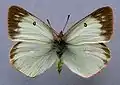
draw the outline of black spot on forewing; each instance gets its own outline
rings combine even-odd
[[[8,15],[8,33],[10,37],[10,38],[14,39],[14,36],[17,34],[19,34],[19,29],[20,27],[18,25],[19,22],[21,22],[22,18],[29,15],[29,13],[25,10],[24,9],[17,6],[12,6],[9,8]]]
[[[34,27],[36,24],[35,20],[33,23]]]
[[[84,23],[84,27],[87,27],[87,23]]]
[[[95,18],[100,21],[100,23],[102,26],[101,31],[102,29],[101,33],[101,36],[105,36],[105,40],[109,40],[110,39],[113,32],[113,16],[112,9],[109,7],[104,7],[100,8],[91,14],[89,15]]]

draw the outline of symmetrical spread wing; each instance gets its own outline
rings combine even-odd
[[[92,43],[102,43],[107,42],[110,38],[113,32],[113,18],[112,9],[109,7],[105,7],[101,8],[95,11],[83,19],[74,24],[65,34],[66,42],[72,44],[81,45],[79,44]]]
[[[22,8],[21,8],[17,6],[13,6],[9,8],[8,17],[8,33],[12,41],[16,41],[17,42],[13,47],[10,52],[10,63],[17,69],[28,76],[33,77],[37,76],[37,75],[42,73],[50,67],[56,61],[57,57],[51,49],[51,43],[53,39],[53,35],[54,33],[53,29],[46,24],[42,21],[33,15]]]
[[[110,52],[106,45],[102,43],[97,43],[99,44],[95,43],[97,44],[85,44],[77,46],[73,46],[75,45],[68,46],[68,48],[69,50],[64,53],[63,56],[63,61],[68,67],[71,71],[83,77],[87,78],[92,76],[97,73],[106,66],[108,62],[110,59]]]
[[[75,24],[66,32],[64,37],[66,40],[67,45],[68,49],[63,55],[63,60],[66,65],[67,65],[70,70],[79,75],[87,78],[98,72],[105,67],[108,62],[110,59],[110,52],[106,45],[104,43],[108,42],[110,39],[113,32],[113,18],[112,9],[109,7],[104,7],[95,11],[83,19],[79,21]]]

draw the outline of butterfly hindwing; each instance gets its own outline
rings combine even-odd
[[[113,30],[113,18],[112,9],[109,7],[104,7],[102,8],[101,8],[95,11],[81,20],[76,23],[71,27],[70,28],[65,34],[66,42],[71,44],[75,44],[77,45],[87,43],[102,43],[107,42],[110,38],[112,34]]]
[[[34,43],[30,43],[26,42],[28,43],[23,42],[19,42],[15,45],[14,45],[10,52],[10,63],[18,70],[26,75],[30,77],[34,77],[42,73],[52,66],[55,62],[57,58],[56,54],[54,54],[56,53],[52,51],[49,44],[47,45],[41,45]]]
[[[68,48],[69,50],[64,53],[63,56],[63,62],[67,65],[70,70],[79,75],[86,78],[90,77],[97,73],[106,66],[110,59],[110,52],[106,45],[102,43],[97,43],[99,44],[95,43],[97,44],[86,44],[75,46],[74,45],[68,46]]]

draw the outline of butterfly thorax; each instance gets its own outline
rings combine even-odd
[[[67,47],[66,48],[66,43],[63,37],[63,33],[62,30],[59,34],[58,36],[57,34],[57,38],[54,39],[54,43],[53,46],[56,50],[56,53],[59,59],[60,57],[61,59],[62,55]]]

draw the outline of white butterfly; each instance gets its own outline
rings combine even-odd
[[[10,63],[18,70],[26,75],[30,77],[34,77],[44,72],[49,68],[56,62],[57,64],[57,69],[59,73],[60,73],[62,69],[62,65],[64,64],[73,72],[83,77],[87,78],[92,76],[97,73],[107,65],[111,57],[110,56],[110,52],[105,43],[107,43],[110,39],[113,32],[113,15],[112,10],[109,6],[100,8],[87,16],[70,27],[66,33],[62,33],[64,32],[62,31],[58,34],[51,26],[46,24],[41,20],[36,17],[22,8],[17,6],[12,6],[9,8],[8,17],[8,33],[12,41],[16,42],[16,43],[12,48],[10,52]]]

